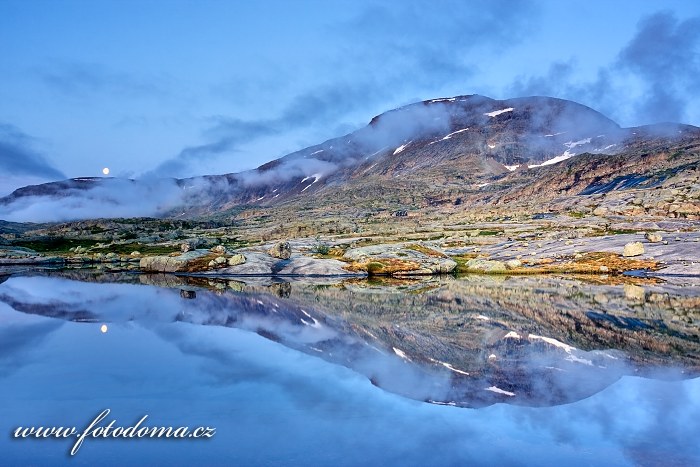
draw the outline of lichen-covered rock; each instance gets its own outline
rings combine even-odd
[[[623,251],[622,255],[625,257],[632,257],[641,255],[645,252],[643,244],[640,242],[630,242],[625,245]]]
[[[290,258],[292,253],[290,244],[286,241],[282,241],[275,244],[268,250],[268,254],[272,257],[285,260]]]
[[[645,235],[645,239],[650,242],[652,243],[656,243],[660,242],[664,239],[663,238],[660,234],[651,232],[646,232]]]
[[[227,261],[227,265],[230,267],[245,263],[246,262],[246,258],[244,255],[240,254],[237,254],[230,256]]]
[[[342,257],[349,262],[348,269],[354,271],[359,271],[374,275],[421,275],[445,273],[450,273],[456,268],[457,263],[442,252],[434,248],[418,244],[383,244],[350,249]]]
[[[505,264],[507,269],[514,269],[518,268],[522,266],[522,262],[520,260],[516,259],[512,259],[505,262]]]
[[[201,268],[200,262],[211,253],[206,250],[192,250],[175,257],[169,256],[153,256],[141,258],[139,264],[140,269],[151,272],[190,272]],[[205,266],[212,260],[206,260]]]
[[[505,263],[501,261],[478,259],[472,259],[467,261],[465,265],[469,270],[478,271],[486,273],[501,273],[507,271],[507,267]]]
[[[222,245],[216,245],[210,249],[211,252],[216,253],[220,255],[222,255],[226,253],[226,248]]]

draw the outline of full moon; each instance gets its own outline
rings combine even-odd
[[[102,333],[106,333],[108,330],[108,326],[106,324],[102,324],[100,328],[100,330]]]
[[[108,175],[110,173],[110,169],[106,167],[102,169],[102,172],[104,175]]]

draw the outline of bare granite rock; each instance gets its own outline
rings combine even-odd
[[[192,270],[193,262],[210,254],[209,250],[192,250],[177,256],[172,257],[168,256],[153,256],[141,258],[139,264],[140,269],[151,272],[184,272]]]
[[[290,244],[286,241],[282,241],[284,242],[279,242],[274,245],[268,250],[268,254],[274,258],[283,259],[285,260],[290,258],[292,253]]]
[[[644,247],[642,243],[637,241],[638,242],[632,242],[625,244],[622,255],[625,257],[632,257],[641,255],[645,253]]]
[[[645,232],[645,239],[650,242],[652,243],[656,243],[660,242],[664,239],[663,238],[660,234],[651,232],[647,232],[646,234]]]
[[[346,251],[343,258],[351,262],[347,269],[379,275],[421,275],[445,273],[450,273],[456,268],[457,263],[435,247],[430,247],[417,243],[406,244],[402,243],[395,244],[384,244],[355,248]]]

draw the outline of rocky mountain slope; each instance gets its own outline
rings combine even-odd
[[[246,223],[252,219],[283,225],[303,211],[315,220],[334,213],[346,219],[392,214],[402,217],[423,216],[436,211],[445,219],[481,213],[486,216],[568,210],[591,211],[606,203],[586,203],[592,198],[629,191],[670,186],[680,191],[661,199],[649,199],[644,212],[665,216],[698,219],[697,204],[700,156],[700,128],[675,123],[624,129],[600,113],[574,102],[545,97],[530,97],[502,100],[473,95],[419,102],[376,116],[367,126],[352,133],[288,155],[248,172],[177,180],[137,181],[105,178],[82,178],[23,188],[0,200],[0,218],[11,220],[57,220],[41,209],[42,204],[60,203],[75,206],[71,215],[84,218],[152,216],[174,218],[212,218]],[[678,203],[674,211],[664,208]]]

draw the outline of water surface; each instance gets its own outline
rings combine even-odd
[[[691,465],[700,463],[694,440],[700,432],[700,399],[698,321],[700,290],[692,284],[629,279],[625,283],[557,278],[434,278],[412,281],[279,282],[268,279],[222,280],[92,272],[18,272],[0,283],[0,422],[3,463],[47,465],[141,464],[332,465]],[[12,439],[10,434],[16,426],[84,426],[106,407],[117,425],[128,426],[147,414],[150,426],[215,426],[217,434],[209,440],[87,439],[74,457],[68,455],[74,440]]]

